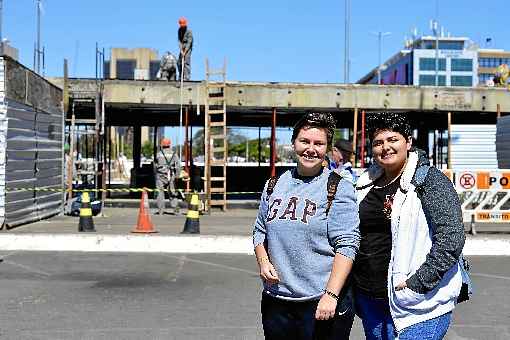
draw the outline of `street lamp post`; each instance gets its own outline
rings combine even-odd
[[[373,32],[371,33],[378,36],[378,67],[377,72],[378,80],[377,82],[380,86],[381,82],[381,78],[382,62],[382,40],[384,36],[387,36],[391,34],[391,32],[384,32],[378,31],[380,32]]]
[[[3,0],[0,0],[0,44],[4,43],[3,42],[2,26],[3,22]]]
[[[435,86],[439,86],[439,73],[438,75],[439,69],[439,49],[438,45],[439,43],[438,22],[437,17],[438,19],[438,0],[436,0],[435,3],[435,18],[432,22],[432,29],[436,39],[435,42]]]
[[[344,83],[349,83],[350,63],[350,0],[345,0],[345,37],[344,60]]]

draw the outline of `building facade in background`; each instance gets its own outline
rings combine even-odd
[[[137,48],[133,49],[119,48],[112,48],[110,54],[110,60],[105,61],[104,70],[104,79],[110,79],[133,80],[156,80],[156,75],[159,69],[160,61],[157,50],[146,48]]]
[[[9,57],[17,61],[18,61],[19,57],[19,50],[11,46],[7,40],[3,40],[5,41],[0,41],[0,55],[4,56],[4,55]]]
[[[479,49],[478,54],[478,59],[479,65],[478,70],[479,84],[483,86],[486,85],[493,85],[493,80],[495,72],[497,67],[503,64],[510,65],[510,52],[499,49]]]
[[[443,86],[478,86],[478,53],[476,45],[472,44],[468,38],[460,37],[438,37],[437,59],[438,61],[436,85],[436,37],[430,36],[423,36],[410,42],[406,48],[397,53],[383,64],[381,72],[381,83],[387,85],[396,84],[400,85]],[[361,84],[377,84],[378,79],[377,68],[375,68],[357,82]]]

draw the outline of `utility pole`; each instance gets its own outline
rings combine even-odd
[[[345,0],[345,36],[344,59],[344,83],[347,83],[346,84],[350,82],[349,76],[350,70],[350,0]]]
[[[2,32],[3,16],[3,0],[0,0],[0,43],[2,47],[3,45],[3,36]]]
[[[378,39],[378,66],[377,73],[378,79],[377,84],[379,85],[381,84],[381,80],[382,60],[382,40],[384,36],[387,36],[391,34],[391,32],[384,32],[378,31],[380,32],[371,32],[372,34],[377,35]]]
[[[41,5],[41,0],[36,0],[37,10],[37,33],[36,42],[34,50],[34,68],[37,73],[40,73],[41,65],[41,56],[43,53],[41,50],[41,9],[42,3]]]
[[[432,22],[432,27],[431,27],[436,38],[435,47],[435,86],[439,86],[439,73],[438,75],[439,69],[439,48],[438,46],[439,42],[438,21],[438,0],[436,0],[435,5],[435,18]]]

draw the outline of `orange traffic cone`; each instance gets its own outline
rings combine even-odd
[[[150,213],[148,197],[144,187],[142,194],[137,224],[134,230],[131,231],[134,233],[157,233],[151,220]]]

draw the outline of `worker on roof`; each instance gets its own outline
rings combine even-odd
[[[191,68],[191,54],[193,46],[193,38],[192,31],[188,28],[187,23],[187,18],[181,17],[178,21],[179,27],[178,32],[178,36],[179,46],[180,52],[178,60],[179,75],[179,80],[190,80]]]

